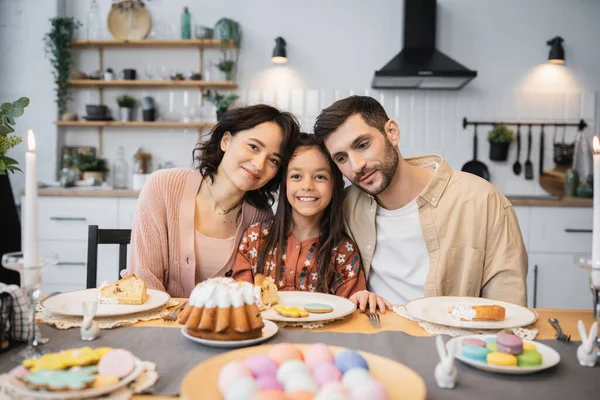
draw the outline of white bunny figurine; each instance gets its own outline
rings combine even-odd
[[[598,349],[595,345],[596,340],[598,332],[598,325],[597,321],[592,324],[589,336],[587,334],[583,321],[579,319],[578,324],[578,328],[582,342],[582,344],[578,347],[577,352],[577,357],[580,365],[588,367],[594,367],[597,361],[598,355]]]
[[[435,379],[438,386],[443,389],[452,389],[455,387],[457,376],[457,372],[454,363],[456,340],[452,341],[447,351],[441,334],[436,337],[436,346],[441,361],[436,365],[434,373]]]
[[[93,320],[93,319],[96,314],[98,305],[97,302],[82,302],[83,314],[83,320],[81,328],[81,339],[85,341],[91,341],[95,339],[99,336],[100,328],[98,322]]]

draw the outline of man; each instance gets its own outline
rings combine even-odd
[[[470,296],[483,297],[526,305],[527,256],[517,218],[511,203],[488,182],[472,174],[452,170],[441,156],[429,155],[404,159],[399,150],[400,131],[396,122],[388,117],[383,107],[374,98],[363,96],[352,96],[336,102],[321,112],[315,123],[314,132],[322,140],[340,170],[354,184],[347,188],[344,203],[344,220],[349,235],[357,244],[361,255],[369,290],[395,304],[403,304],[413,299],[425,296]],[[373,310],[374,299],[368,297],[368,291],[357,295],[362,310],[367,300]]]

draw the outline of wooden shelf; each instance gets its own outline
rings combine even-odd
[[[128,122],[114,121],[54,121],[55,125],[66,127],[140,127],[163,128],[195,128],[193,129],[202,128],[210,128],[214,126],[216,122],[193,122],[163,121],[150,122],[142,121],[132,121]]]
[[[231,89],[236,89],[238,86],[236,82],[232,81],[212,81],[190,80],[168,80],[164,81],[156,80],[110,80],[78,79],[76,80],[69,80],[69,85],[76,87],[169,87],[202,88]]]
[[[219,48],[221,45],[221,40],[215,39],[162,39],[158,40],[146,39],[141,40],[72,40],[72,47],[79,48],[91,48],[114,47],[130,48],[135,47],[161,48],[178,47],[183,48],[187,47],[198,48]],[[234,42],[229,42],[230,47],[234,47]]]

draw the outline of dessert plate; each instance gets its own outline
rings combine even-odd
[[[56,314],[83,317],[82,302],[97,301],[97,293],[98,289],[86,289],[58,294],[41,301],[41,306],[47,311]],[[168,302],[170,298],[169,294],[160,290],[147,289],[148,297],[145,303],[140,305],[118,304],[98,304],[96,317],[107,317],[132,314],[152,310],[162,306]]]
[[[261,312],[262,318],[274,321],[285,322],[297,322],[301,323],[310,322],[328,321],[342,318],[354,312],[356,305],[346,298],[329,294],[321,293],[298,291],[279,291],[280,301],[275,305]],[[333,311],[326,313],[311,313],[306,317],[295,318],[289,317],[285,317],[276,312],[273,307],[278,306],[294,307],[303,309],[304,305],[314,303],[326,304],[333,307]]]
[[[181,328],[182,335],[188,339],[206,346],[218,348],[236,348],[254,345],[261,343],[271,338],[278,332],[278,325],[268,320],[263,320],[265,325],[262,330],[262,336],[259,338],[245,340],[231,341],[225,341],[202,339],[188,334],[185,326]]]
[[[542,355],[542,365],[534,367],[504,366],[500,366],[481,362],[466,358],[460,355],[462,346],[462,341],[468,338],[474,338],[484,340],[496,337],[496,335],[473,335],[469,336],[463,336],[451,339],[446,345],[449,350],[452,342],[457,341],[456,346],[456,358],[466,364],[479,369],[491,372],[504,374],[519,375],[529,374],[541,371],[552,367],[556,365],[560,362],[560,356],[558,352],[552,348],[544,344],[535,341],[523,340],[524,343],[531,343],[536,346],[537,350]]]
[[[417,319],[446,326],[475,329],[506,329],[526,326],[534,323],[537,319],[537,314],[527,308],[510,303],[483,298],[471,297],[457,297],[443,296],[441,297],[428,297],[413,300],[406,304],[405,309],[409,314]],[[456,319],[448,312],[448,308],[458,304],[473,305],[498,305],[504,307],[506,311],[505,321],[461,321]]]

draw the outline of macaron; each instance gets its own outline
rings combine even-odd
[[[523,342],[521,338],[515,335],[511,334],[503,333],[497,334],[496,341],[498,353],[499,352],[516,355],[523,352]]]
[[[484,340],[475,338],[467,338],[462,341],[462,345],[472,345],[481,347],[485,347],[486,346],[486,342]]]
[[[517,357],[515,355],[499,352],[492,352],[487,355],[487,363],[490,364],[500,366],[516,366],[518,365],[517,361]]]
[[[529,342],[523,342],[523,350],[533,350],[537,351],[537,348],[533,343]]]
[[[516,356],[517,358],[517,362],[519,367],[534,367],[542,365],[542,357],[540,353],[535,350],[528,349],[524,349],[522,353]]]
[[[486,345],[485,347],[491,352],[497,352],[497,344],[495,341],[493,342],[486,343]]]
[[[487,348],[478,346],[470,345],[464,345],[461,349],[461,356],[471,360],[485,363],[487,355],[489,354],[489,350]]]

